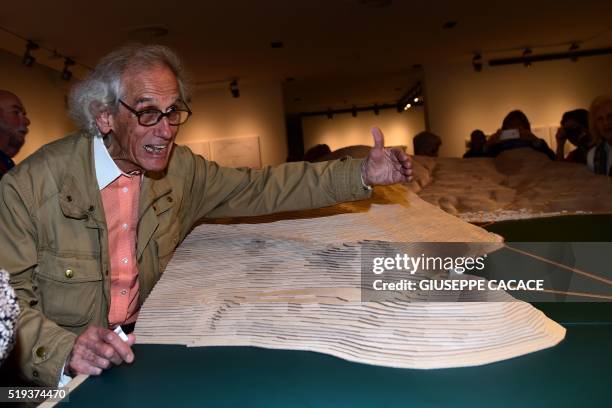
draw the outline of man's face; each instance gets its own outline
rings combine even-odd
[[[110,120],[112,133],[111,143],[108,147],[110,155],[123,172],[140,171],[151,171],[156,172],[165,170],[168,164],[174,140],[178,131],[178,126],[171,126],[165,116],[159,123],[149,127],[143,126],[138,123],[138,118],[124,106],[120,105],[116,114],[112,115]],[[165,112],[171,108],[182,107],[177,79],[172,71],[164,65],[158,65],[142,70],[128,69],[122,77],[123,88],[126,92],[121,100],[137,111],[156,109]]]
[[[594,112],[595,127],[597,131],[607,142],[612,144],[612,102],[609,102],[602,106]]]
[[[0,95],[0,150],[10,157],[14,157],[19,151],[22,146],[23,146],[30,122],[26,115],[25,109],[19,99],[14,95],[3,91]]]

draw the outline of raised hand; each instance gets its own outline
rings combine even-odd
[[[384,135],[378,127],[373,127],[372,132],[374,140],[374,146],[370,151],[364,162],[362,169],[362,176],[363,182],[367,185],[387,185],[402,182],[411,181],[412,177],[412,165],[409,156],[404,152],[399,149],[384,148]]]

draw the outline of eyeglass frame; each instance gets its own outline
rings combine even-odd
[[[182,122],[177,124],[173,124],[169,123],[169,125],[174,126],[179,126],[187,122],[187,121],[193,113],[186,102],[182,101],[186,108],[187,109],[175,109],[165,112],[158,109],[153,109],[151,108],[138,111],[133,108],[120,99],[117,101],[123,106],[130,112],[136,116],[139,125],[146,127],[151,127],[156,125],[165,117],[169,117],[169,115],[175,112],[187,112],[187,118]],[[145,124],[141,123],[141,116],[150,111],[155,111],[159,113],[158,119],[155,123],[149,124]]]

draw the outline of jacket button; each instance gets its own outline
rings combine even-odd
[[[39,375],[38,371],[36,370],[34,370],[32,374],[34,378],[35,377],[38,377]]]
[[[74,275],[74,273],[72,269],[67,269],[66,268],[65,273],[66,278],[70,278],[69,279],[73,277]]]
[[[168,202],[171,203],[173,202],[173,198],[170,196],[168,196],[167,199]]]
[[[44,346],[39,346],[35,351],[36,356],[42,359],[46,358],[47,354],[46,349]]]

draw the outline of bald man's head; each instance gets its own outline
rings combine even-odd
[[[25,109],[19,98],[11,92],[4,90],[0,90],[0,150],[9,157],[13,157],[17,154],[24,143],[30,122],[26,115]]]

